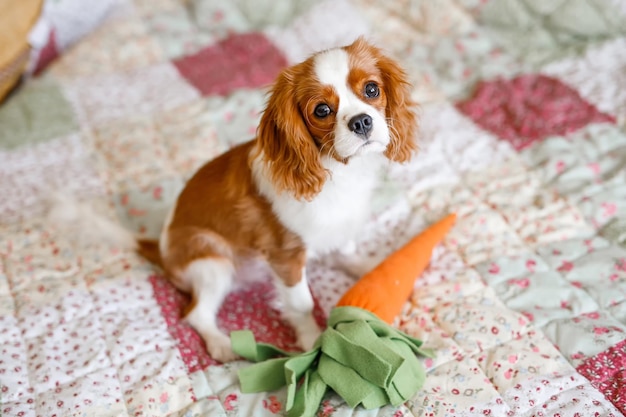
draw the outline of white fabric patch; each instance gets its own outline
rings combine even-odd
[[[577,90],[581,96],[596,106],[599,110],[617,117],[619,122],[626,122],[626,73],[626,38],[620,38],[605,43],[597,47],[591,47],[582,58],[573,58],[567,59],[547,65],[541,72],[548,75],[556,77]]]

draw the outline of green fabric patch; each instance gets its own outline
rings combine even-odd
[[[77,130],[77,125],[73,110],[62,94],[58,86],[46,81],[32,80],[23,86],[0,107],[0,148],[11,149],[35,143],[44,142],[51,139],[69,134]]]
[[[246,330],[231,332],[231,342],[234,350],[238,355],[257,363],[238,372],[242,392],[247,393],[272,391],[287,385],[286,409],[289,416],[313,416],[328,388],[332,389],[345,400],[348,405],[353,408],[359,405],[367,409],[379,408],[387,404],[398,405],[413,397],[424,384],[425,372],[417,355],[432,356],[431,352],[421,348],[422,342],[409,336],[385,323],[368,311],[354,307],[338,307],[333,309],[328,320],[328,328],[320,337],[311,351],[303,353],[290,353],[264,343],[256,343],[252,332]]]
[[[481,11],[480,19],[493,33],[495,40],[521,59],[537,66],[562,57],[581,54],[591,44],[600,42],[626,34],[626,18],[618,11],[611,0],[571,0],[556,2],[540,0],[500,0],[488,2]]]
[[[289,2],[285,1],[263,0],[252,2],[245,0],[237,0],[226,2],[218,2],[211,0],[192,0],[189,6],[189,13],[197,27],[202,31],[206,31],[223,37],[232,32],[246,32],[265,29],[270,26],[288,27],[299,16],[307,12],[311,7],[317,3],[315,0],[302,0]]]
[[[623,168],[626,164],[626,134],[617,126],[605,124],[593,124],[563,137],[559,136],[551,137],[521,153],[524,160],[534,171],[545,185],[554,188],[561,196],[565,197],[581,211],[587,221],[595,228],[602,228],[615,218],[622,219],[626,218],[626,184],[624,184]]]

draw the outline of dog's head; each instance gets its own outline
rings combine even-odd
[[[370,153],[382,153],[391,160],[401,162],[408,161],[416,147],[417,120],[410,95],[410,86],[405,73],[397,63],[383,54],[380,50],[359,38],[351,45],[317,53],[305,61],[283,71],[274,84],[259,126],[257,138],[258,148],[267,164],[270,178],[278,190],[291,192],[296,198],[310,199],[320,192],[329,174],[322,160],[327,157],[346,164],[353,158]]]

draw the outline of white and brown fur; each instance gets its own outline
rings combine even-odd
[[[137,252],[162,267],[166,275],[177,288],[192,295],[192,300],[186,311],[186,319],[203,338],[212,357],[221,361],[234,360],[236,356],[231,349],[229,337],[218,328],[215,315],[233,284],[237,260],[242,257],[260,257],[270,265],[286,320],[295,328],[299,343],[305,349],[312,347],[320,332],[313,316],[313,300],[307,284],[305,268],[307,257],[340,249],[354,239],[368,218],[370,204],[381,167],[390,161],[406,162],[415,150],[417,122],[405,73],[395,62],[361,38],[350,45],[317,53],[301,63],[284,70],[274,84],[255,139],[237,146],[201,167],[182,190],[164,226],[159,240],[137,240]],[[315,114],[318,105],[327,105],[331,113],[324,117]],[[364,92],[373,82],[378,88],[378,95]]]

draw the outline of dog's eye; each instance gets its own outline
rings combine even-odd
[[[376,83],[370,82],[365,85],[364,93],[366,97],[371,98],[375,98],[379,96],[380,92],[378,85]]]
[[[330,107],[326,104],[321,104],[317,105],[314,111],[315,116],[319,118],[324,118],[330,115],[332,111]]]

